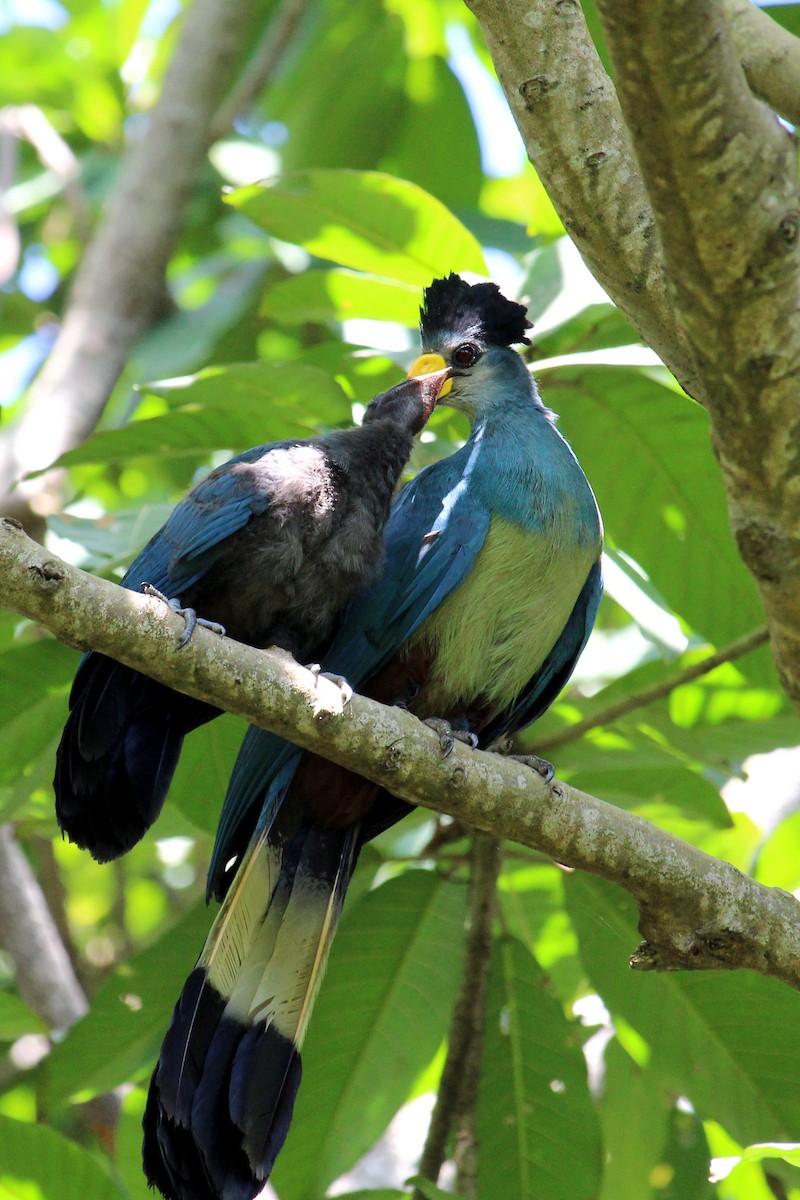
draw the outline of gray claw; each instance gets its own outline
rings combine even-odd
[[[511,759],[529,767],[535,771],[541,776],[545,783],[550,783],[555,776],[555,770],[553,764],[547,760],[535,755],[517,755],[515,754],[506,756]]]
[[[195,610],[189,607],[183,607],[178,598],[169,598],[163,593],[146,582],[141,588],[144,593],[160,600],[164,603],[177,615],[184,619],[185,627],[179,642],[179,648],[183,648],[189,641],[195,629],[198,625],[220,636],[225,636],[226,630],[222,624],[198,616]]]
[[[433,717],[424,720],[423,723],[434,731],[439,737],[441,752],[445,759],[452,753],[456,740],[474,749],[478,748],[479,740],[474,733],[454,729],[448,720]]]

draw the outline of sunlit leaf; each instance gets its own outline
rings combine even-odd
[[[588,1090],[585,1062],[576,1025],[568,1023],[560,1004],[549,994],[546,978],[525,947],[511,938],[498,943],[493,954],[477,1124],[479,1151],[479,1187],[482,1200],[533,1200],[545,1193],[552,1200],[590,1200],[596,1195],[601,1171],[601,1149],[597,1117]]]
[[[53,1129],[43,1125],[25,1123],[0,1116],[0,1200],[85,1200],[90,1196],[95,1200],[118,1200],[125,1195],[95,1157]]]
[[[764,1140],[786,1140],[800,1125],[800,1094],[794,1083],[800,1071],[800,1048],[796,1035],[800,1014],[800,995],[774,979],[748,971],[711,971],[655,973],[631,972],[627,960],[640,941],[635,904],[624,891],[598,878],[577,872],[564,879],[570,914],[579,936],[581,954],[591,980],[613,1015],[620,1013],[650,1046],[650,1066],[669,1087],[688,1097],[701,1117],[717,1119],[742,1144]]]
[[[415,185],[382,173],[341,170],[316,170],[289,175],[268,187],[249,187],[236,190],[226,197],[227,202],[237,207],[274,237],[297,243],[315,255],[345,266],[420,287],[429,284],[432,278],[453,271],[487,272],[479,243],[440,202]]]

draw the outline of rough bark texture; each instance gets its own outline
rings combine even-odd
[[[800,41],[748,0],[725,0],[725,6],[730,22],[734,43],[751,90],[783,117],[795,124],[800,123]]]
[[[650,201],[640,176],[614,88],[596,52],[577,0],[466,0],[480,24],[505,94],[526,146],[527,152],[566,228],[593,274],[649,345],[653,347],[691,396],[704,402],[704,384],[697,371],[691,349],[675,315],[666,284]]]
[[[795,141],[770,110],[752,96],[738,58],[723,5],[715,0],[659,0],[643,5],[625,0],[600,0],[600,9],[618,79],[618,93],[654,211],[676,313],[692,347],[706,391],[715,447],[726,487],[732,526],[744,561],[757,581],[768,620],[774,656],[787,693],[800,704],[800,408],[797,403],[797,377],[800,367],[800,193],[797,182]]]
[[[800,705],[800,409],[796,402],[796,378],[800,363],[800,210],[794,139],[750,90],[739,55],[744,57],[753,86],[782,106],[781,96],[798,88],[798,43],[777,32],[767,17],[734,0],[662,0],[597,0],[617,78],[616,92],[592,45],[577,0],[468,0],[479,21],[531,159],[590,269],[692,396],[706,404],[712,419],[713,442],[725,482],[732,526],[742,557],[757,582],[766,612],[773,654],[787,694]]]
[[[438,735],[405,711],[356,696],[343,708],[340,688],[325,678],[317,679],[285,653],[259,651],[199,629],[185,648],[177,649],[184,622],[158,601],[85,574],[60,560],[27,538],[15,522],[0,520],[0,607],[8,607],[44,624],[66,643],[107,653],[161,681],[280,734],[364,775],[411,801],[452,816],[480,830],[539,849],[561,863],[595,873],[624,887],[639,904],[641,932],[646,940],[632,962],[642,969],[750,967],[800,989],[800,904],[784,890],[765,887],[640,818],[556,780],[547,786],[537,773],[501,755],[472,751],[459,744],[443,760]]]

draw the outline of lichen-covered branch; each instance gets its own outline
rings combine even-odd
[[[563,864],[595,873],[626,888],[639,905],[641,931],[647,941],[634,965],[646,968],[753,968],[800,989],[800,903],[781,889],[766,887],[642,819],[556,780],[548,785],[533,771],[500,755],[470,750],[459,744],[443,759],[438,735],[407,712],[356,695],[343,709],[340,688],[325,678],[318,679],[284,652],[261,651],[199,629],[185,648],[177,649],[184,622],[159,601],[88,575],[63,562],[26,537],[16,522],[0,519],[0,604],[45,625],[67,644],[102,651],[183,692],[201,698],[354,770],[414,803],[445,813],[482,831],[538,849]]]
[[[597,0],[616,76],[616,91],[597,56],[577,0],[467,0],[480,24],[530,156],[589,268],[689,392],[710,410],[714,445],[727,492],[732,527],[744,561],[758,585],[766,613],[773,655],[787,694],[800,705],[800,494],[796,448],[800,441],[800,411],[796,399],[800,352],[800,207],[794,139],[750,89],[778,101],[800,73],[798,45],[742,0]]]
[[[782,116],[796,125],[800,123],[800,41],[749,0],[724,0],[736,49],[751,91]]]
[[[733,530],[744,560],[758,584],[766,612],[775,660],[788,694],[800,704],[800,486],[797,459],[800,430],[797,383],[800,366],[800,192],[797,179],[795,141],[770,109],[754,98],[744,76],[722,0],[598,0],[617,77],[617,92],[652,206],[677,315],[691,345],[705,388],[715,450],[723,473]]]
[[[700,402],[705,402],[705,383],[696,368],[693,352],[676,317],[667,287],[651,205],[637,166],[614,87],[597,55],[577,0],[465,0],[478,21],[529,156],[565,226],[593,274],[645,340],[668,365],[687,392]]]

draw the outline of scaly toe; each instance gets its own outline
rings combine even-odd
[[[454,729],[448,721],[442,718],[431,717],[422,722],[434,731],[439,736],[440,746],[443,757],[447,757],[452,753],[456,740],[474,749],[478,748],[478,738],[474,733]]]
[[[535,771],[541,776],[545,783],[550,783],[555,776],[555,770],[553,764],[546,760],[536,755],[507,755],[511,759],[529,767]]]

